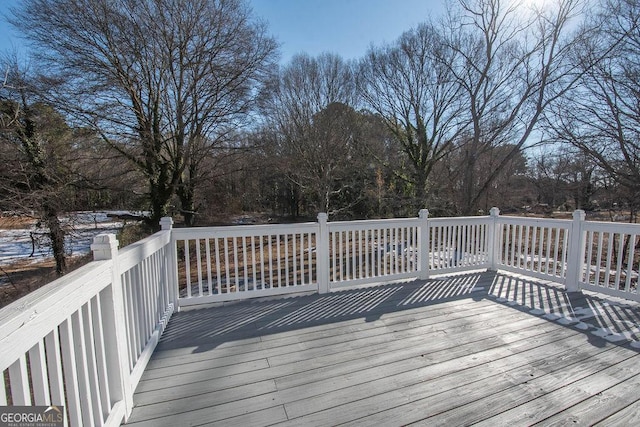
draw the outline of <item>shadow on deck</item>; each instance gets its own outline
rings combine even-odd
[[[206,352],[225,342],[362,318],[368,323],[377,320],[384,314],[442,303],[452,300],[490,298],[501,304],[582,330],[591,332],[588,336],[604,337],[611,342],[623,343],[640,341],[640,304],[613,298],[604,298],[593,294],[566,293],[560,285],[538,281],[525,277],[519,277],[491,272],[485,272],[446,277],[424,281],[415,281],[340,291],[328,294],[235,303],[220,307],[191,310],[177,314],[163,336],[159,350],[197,345],[193,352]]]
[[[590,294],[566,293],[559,285],[502,273],[482,272],[335,292],[328,294],[242,302],[219,307],[196,309],[174,314],[136,391],[130,425],[335,425],[342,424],[367,425],[446,424],[529,425],[539,421],[547,425],[557,422],[580,424],[631,422],[640,416],[634,408],[640,398],[634,391],[640,384],[640,304]]]

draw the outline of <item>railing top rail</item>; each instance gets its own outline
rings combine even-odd
[[[449,223],[453,224],[466,223],[472,224],[485,223],[492,219],[490,216],[467,216],[465,217],[439,217],[429,218],[429,221],[433,224],[445,224]]]
[[[61,323],[111,283],[111,268],[113,264],[109,259],[102,261],[94,261],[77,269],[10,304],[0,310],[0,346],[3,350],[0,354],[0,369],[4,369],[54,328]]]
[[[319,223],[313,222],[305,223],[277,224],[243,225],[207,227],[187,228],[173,228],[172,232],[175,239],[192,239],[212,237],[253,236],[280,234],[289,234],[293,232],[308,232],[317,229]]]
[[[164,230],[156,233],[128,246],[119,250],[118,254],[119,270],[123,273],[134,267],[141,261],[170,243],[171,239],[171,230]]]
[[[585,221],[583,224],[583,230],[590,231],[599,231],[614,232],[626,234],[640,234],[640,224],[625,223],[617,222],[593,221]]]
[[[328,225],[333,229],[371,229],[398,226],[410,226],[419,224],[420,220],[417,218],[395,218],[391,219],[379,219],[365,220],[343,221],[336,221],[328,222]]]
[[[532,225],[546,227],[569,227],[572,222],[571,219],[540,218],[534,217],[503,216],[502,216],[497,217],[498,223],[509,224],[528,225]]]

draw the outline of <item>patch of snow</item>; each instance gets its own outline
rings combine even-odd
[[[77,212],[63,218],[61,222],[67,233],[65,237],[65,249],[70,257],[89,253],[91,244],[94,236],[101,233],[117,233],[123,226],[125,221],[114,218],[113,215],[133,213],[125,211],[101,211],[99,212]],[[46,260],[53,256],[45,229],[38,228],[34,225],[29,228],[20,229],[0,230],[0,265],[7,265],[18,261],[31,259],[34,263]]]

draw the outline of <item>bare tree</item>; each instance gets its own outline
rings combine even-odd
[[[601,168],[628,191],[633,211],[638,206],[636,201],[640,195],[640,2],[636,0],[614,0],[606,2],[594,17],[600,30],[598,36],[584,41],[576,56],[576,62],[583,71],[578,85],[555,103],[553,110],[546,115],[547,124],[554,140],[571,144],[586,153]],[[591,65],[594,57],[601,58],[595,66]]]
[[[64,211],[65,204],[65,191],[71,183],[70,158],[72,133],[62,116],[47,104],[40,102],[34,90],[34,82],[25,70],[17,66],[17,61],[13,59],[4,63],[2,68],[6,70],[5,79],[0,90],[0,152],[2,152],[3,165],[0,174],[0,192],[4,209],[17,209],[28,212],[34,212],[42,225],[47,231],[56,265],[57,275],[66,273],[65,243],[65,233],[59,217]]]
[[[570,28],[582,16],[584,3],[580,0],[559,0],[545,3],[544,9],[527,8],[526,3],[501,0],[460,0],[458,9],[452,10],[443,26],[449,46],[455,53],[454,60],[445,62],[463,89],[470,126],[466,139],[461,146],[465,153],[463,196],[461,212],[469,214],[476,211],[479,203],[510,161],[529,145],[535,136],[541,116],[551,103],[575,85],[583,70],[569,60],[578,41],[593,33],[585,27],[580,27],[580,31],[571,32]],[[511,148],[484,178],[476,175],[476,165],[483,152],[499,145],[507,145]]]
[[[529,173],[531,181],[537,191],[535,202],[547,204],[551,207],[560,207],[591,210],[597,207],[594,197],[605,180],[601,170],[591,158],[576,148],[569,145],[549,146],[548,151],[540,151],[532,159],[532,166]]]
[[[332,214],[335,206],[331,206],[331,199],[345,189],[336,182],[344,177],[344,173],[354,161],[354,145],[357,138],[357,115],[351,106],[355,99],[355,87],[351,68],[339,56],[327,53],[315,58],[305,55],[297,55],[274,78],[268,92],[264,98],[263,111],[270,126],[279,132],[274,142],[278,147],[278,156],[287,160],[279,164],[285,168],[288,179],[312,198],[315,208]]]
[[[250,10],[241,0],[25,0],[11,21],[35,46],[38,59],[47,65],[52,81],[57,84],[54,98],[78,119],[96,129],[103,139],[140,170],[147,179],[152,224],[157,226],[159,219],[167,213],[169,203],[178,186],[182,187],[181,197],[184,209],[189,215],[193,210],[200,158],[211,154],[210,148],[243,119],[252,105],[256,86],[272,63],[277,47],[275,41],[267,35],[265,25],[252,21]]]
[[[453,51],[445,44],[440,32],[433,24],[422,24],[417,29],[408,31],[391,45],[370,49],[360,63],[357,76],[358,88],[366,106],[381,116],[410,162],[412,170],[408,176],[396,170],[414,189],[413,193],[419,207],[424,207],[429,188],[428,183],[435,164],[451,150],[454,143],[464,129],[467,118],[463,114],[462,90],[450,68],[445,63],[452,60]]]

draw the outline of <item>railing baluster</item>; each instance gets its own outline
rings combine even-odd
[[[257,278],[257,274],[256,251],[256,247],[255,236],[252,235],[251,238],[250,242],[251,248],[251,265],[253,285],[252,288],[253,290],[257,289],[257,285],[258,283]]]
[[[313,257],[313,239],[317,234],[309,232],[307,235],[307,240],[308,248],[307,246],[308,254],[308,263],[307,267],[308,279],[307,283],[311,284],[314,282],[313,275],[313,264],[314,266]],[[316,240],[317,242],[317,237]]]
[[[545,228],[540,226],[539,230],[539,234],[538,255],[538,265],[537,272],[540,273],[542,272],[542,268],[544,256],[544,250],[543,248]]]
[[[289,286],[296,286],[300,283],[297,280],[297,245],[298,233],[292,232],[288,237],[291,243],[290,244],[291,247],[289,256],[286,258],[290,260],[290,267],[287,267],[287,277],[289,277]],[[289,247],[289,245],[286,246]]]
[[[537,224],[529,226],[531,227],[528,233],[529,239],[528,245],[529,259],[529,265],[528,270],[534,272],[532,271],[536,271],[537,261],[539,258],[536,253],[537,249],[537,234],[539,227]]]
[[[242,266],[244,282],[244,290],[247,291],[251,290],[249,285],[248,270],[248,254],[246,242],[246,236],[242,236]]]
[[[216,236],[214,239],[215,262],[216,280],[216,287],[217,293],[219,296],[222,292],[222,283],[223,271],[220,256],[219,240]]]
[[[62,359],[64,368],[64,372],[66,396],[66,403],[68,407],[69,421],[69,425],[74,426],[81,426],[85,425],[82,418],[80,397],[78,389],[78,380],[75,356],[75,351],[74,338],[72,333],[69,318],[60,325],[60,343]]]
[[[617,256],[616,269],[614,283],[614,289],[618,290],[620,286],[620,282],[622,270],[623,255],[624,245],[624,238],[623,233],[617,233],[619,237],[618,246]]]
[[[290,234],[285,234],[283,235],[284,239],[284,277],[285,287],[288,287],[290,285],[289,270],[289,243],[291,236]]]
[[[211,295],[213,294],[212,273],[211,258],[210,239],[206,237],[205,242],[205,250],[206,262],[207,276],[207,280],[208,294]]]
[[[198,291],[198,296],[203,296],[202,270],[202,263],[201,254],[200,239],[195,239],[196,262],[197,271]]]
[[[130,278],[131,270],[129,270],[122,275],[121,278],[123,289],[123,294],[125,313],[126,332],[128,341],[129,361],[129,370],[133,370],[133,364],[137,357],[136,351],[137,335],[137,328],[135,327],[136,317],[134,313],[135,301],[133,294],[131,282]]]
[[[515,266],[515,260],[517,249],[517,232],[518,226],[516,225],[512,225],[511,227],[510,248],[510,261],[509,265],[511,266]]]
[[[273,253],[272,246],[272,235],[268,235],[267,238],[268,238],[267,242],[268,256],[269,274],[270,286],[272,288],[274,287],[273,266],[273,259],[272,261],[273,256],[272,251]]]
[[[144,307],[145,303],[144,298],[144,289],[139,286],[141,282],[141,272],[140,263],[130,271],[134,276],[134,280],[132,283],[132,288],[135,298],[135,304],[136,324],[138,337],[138,341],[136,347],[136,360],[144,348],[145,342],[145,331],[147,330],[146,323],[147,322]]]
[[[504,246],[503,250],[503,254],[501,262],[502,265],[509,265],[509,261],[511,256],[511,224],[505,224],[501,226],[501,232],[502,240],[500,241]]]
[[[94,425],[103,425],[102,410],[102,402],[100,394],[100,384],[98,376],[97,356],[95,352],[93,326],[92,322],[93,316],[90,303],[84,305],[81,311],[82,321],[79,326],[83,327],[82,328],[85,352],[88,390],[90,398],[89,402],[92,412]]]
[[[262,289],[266,289],[266,284],[265,265],[265,261],[264,242],[265,236],[261,234],[260,239],[260,247],[259,251],[260,255],[260,281],[262,285]]]
[[[551,246],[552,238],[552,228],[548,226],[547,231],[547,236],[546,241],[547,243],[546,248],[545,259],[546,267],[545,272],[548,276],[550,268],[551,264],[551,260],[550,255],[552,250]],[[554,264],[554,270],[555,268],[555,262]]]
[[[238,237],[232,237],[232,246],[234,265],[235,290],[235,292],[239,292],[246,289],[246,285],[244,289],[240,287],[239,263],[239,252]]]
[[[353,231],[352,254],[352,279],[359,279],[362,277],[360,271],[361,267],[360,266],[360,261],[361,251],[358,249],[360,248],[361,230],[357,229]]]
[[[78,311],[71,315],[72,332],[75,344],[74,353],[76,361],[78,386],[78,390],[80,399],[83,424],[87,426],[95,426],[94,413],[91,407],[92,397],[89,374],[86,342],[84,336],[84,325],[83,318]]]
[[[435,256],[437,256],[437,262],[436,264],[438,269],[444,268],[444,261],[445,253],[444,251],[445,249],[443,241],[444,228],[443,226],[439,226],[435,228],[436,233],[436,237],[434,240],[435,244],[434,251]]]
[[[31,400],[29,388],[27,362],[24,354],[9,367],[10,388],[13,405],[18,406],[31,406]]]
[[[560,245],[560,237],[561,233],[559,228],[554,228],[555,233],[554,248],[554,266],[553,275],[558,275],[558,265]],[[561,264],[560,266],[560,270],[561,272],[563,267]],[[567,239],[562,239],[565,240]]]
[[[340,231],[336,232],[338,238],[337,241],[337,252],[338,250],[337,257],[338,267],[337,269],[339,273],[339,279],[340,281],[344,281],[343,267],[343,259],[344,255],[343,250],[342,233],[343,232]]]
[[[633,264],[635,247],[635,243],[637,235],[633,234],[629,236],[628,248],[627,265],[625,281],[625,286],[624,291],[628,293],[632,290],[630,288],[631,286],[631,280],[633,272]]]
[[[282,266],[281,245],[281,235],[277,233],[276,239],[276,243],[277,255],[276,259],[277,269],[277,278],[278,288],[282,287]]]
[[[592,271],[591,273],[593,250],[593,245],[595,236],[593,231],[588,231],[587,234],[586,241],[587,249],[587,253],[585,263],[585,283],[591,283]]]
[[[225,279],[224,284],[226,293],[231,293],[232,289],[230,272],[229,248],[229,241],[228,243],[229,238],[225,237],[223,238],[224,250],[224,255]]]
[[[103,419],[107,419],[110,409],[111,398],[108,385],[109,383],[109,374],[107,370],[108,363],[107,361],[104,334],[102,307],[100,295],[91,300],[91,308],[92,318],[91,323],[93,326],[93,332],[95,347],[95,353],[97,369],[98,383],[100,387],[99,391],[101,400],[103,405]]]
[[[566,271],[568,259],[568,249],[570,241],[569,229],[560,228],[559,229],[564,235],[563,243],[562,248],[561,270],[560,277],[566,277]],[[578,251],[581,249],[577,246],[574,250]]]
[[[61,347],[58,327],[54,327],[52,331],[46,336],[44,341],[45,345],[47,366],[48,370],[49,388],[51,400],[51,404],[59,406],[63,406],[65,401],[64,386],[64,380],[62,368],[62,361],[60,349]]]
[[[596,265],[595,280],[594,284],[597,286],[601,286],[600,278],[602,263],[602,252],[604,240],[604,234],[601,230],[598,234],[598,245]]]
[[[191,282],[190,261],[189,240],[185,239],[184,242],[184,246],[185,270],[186,281],[187,293],[187,297],[190,298],[192,297]]]
[[[461,261],[463,266],[467,267],[473,264],[473,240],[474,225],[463,225],[463,238],[464,250],[463,257]]]
[[[35,405],[50,405],[50,400],[48,378],[46,366],[45,350],[42,341],[38,341],[35,346],[29,350],[29,362],[34,402]]]

